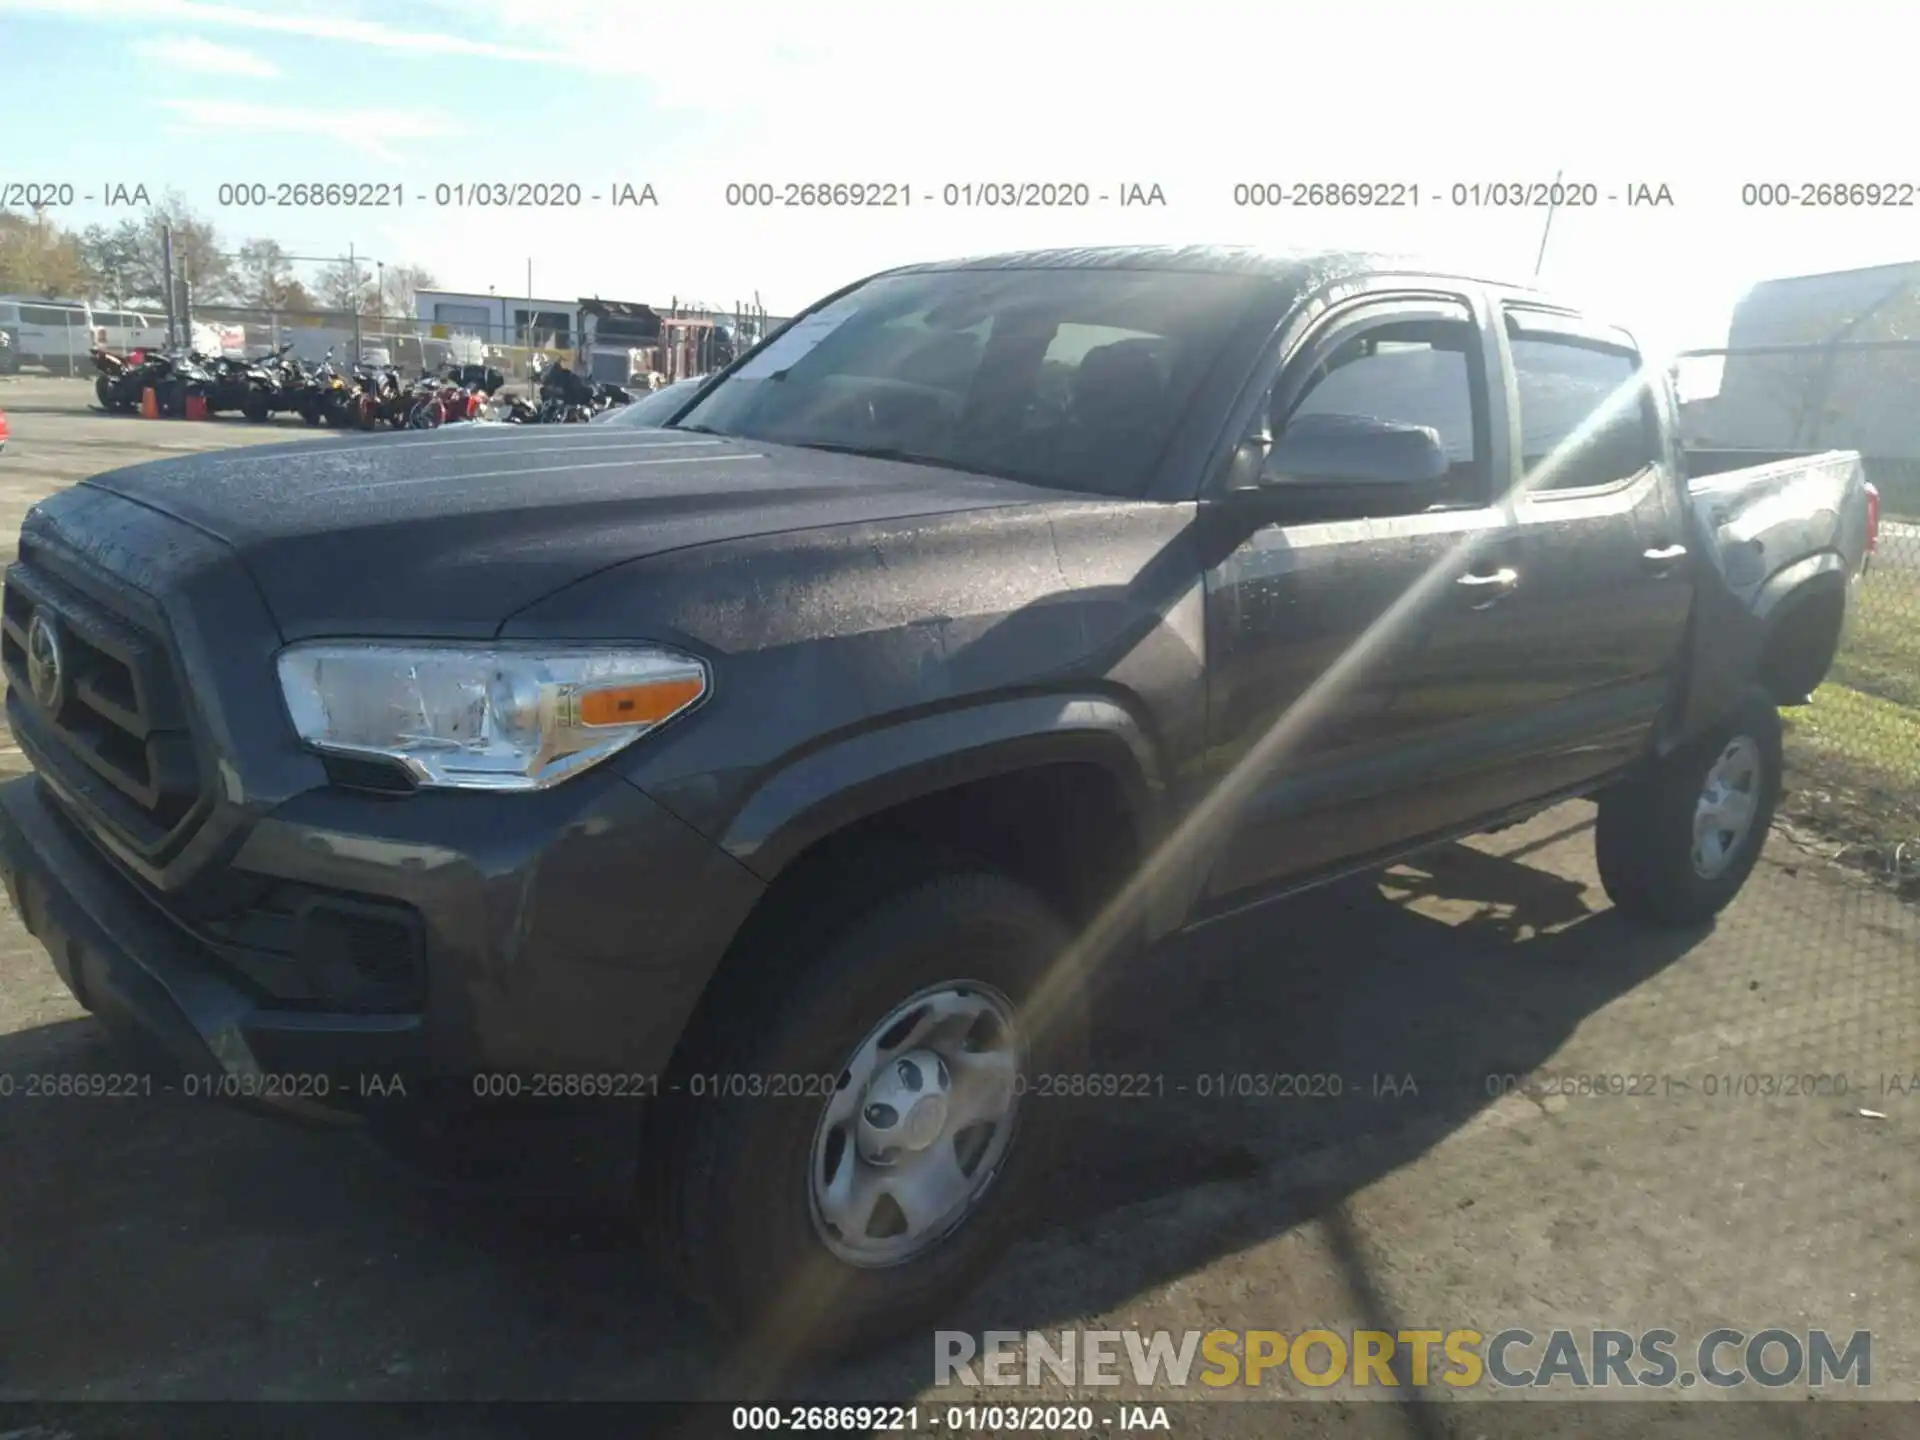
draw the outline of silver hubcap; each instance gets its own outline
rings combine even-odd
[[[894,1265],[912,1259],[954,1231],[973,1210],[1004,1163],[1014,1132],[1024,1055],[1008,999],[985,985],[953,983],[929,988],[898,1006],[869,1033],[846,1064],[816,1128],[811,1154],[810,1203],[816,1230],[830,1250],[848,1263],[868,1267]]]
[[[1695,809],[1692,857],[1695,870],[1702,878],[1712,880],[1724,873],[1738,855],[1754,823],[1763,765],[1759,745],[1751,738],[1742,734],[1731,739],[1709,771]]]

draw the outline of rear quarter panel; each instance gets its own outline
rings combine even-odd
[[[1809,572],[1807,563],[1829,555],[1833,566],[1849,574],[1858,571],[1866,543],[1865,478],[1861,458],[1853,452],[1831,452],[1804,458],[1788,459],[1707,476],[1690,481],[1691,499],[1702,530],[1711,540],[1709,555],[1730,590],[1763,617],[1789,593],[1775,580],[1797,569],[1806,575],[1830,567],[1820,562]]]
[[[1690,504],[1711,573],[1704,573],[1694,610],[1685,689],[1663,749],[1682,744],[1726,715],[1757,676],[1771,623],[1810,585],[1837,585],[1846,595],[1864,557],[1866,534],[1865,479],[1861,458],[1854,452],[1832,452],[1725,469],[1726,456],[1697,457],[1689,452],[1689,467],[1704,463],[1716,471],[1689,481]]]

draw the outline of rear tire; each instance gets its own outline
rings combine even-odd
[[[1633,921],[1664,927],[1682,927],[1704,923],[1725,908],[1741,890],[1762,851],[1780,793],[1783,769],[1781,720],[1773,698],[1760,687],[1751,687],[1730,719],[1601,796],[1596,831],[1596,856],[1602,884],[1616,908]]]
[[[1087,1017],[1077,992],[1054,1004],[1052,1023],[1036,1027],[1028,1003],[1071,938],[1068,929],[1035,894],[1000,874],[962,867],[905,872],[860,894],[830,893],[761,933],[756,951],[716,999],[677,1069],[679,1093],[658,1107],[647,1142],[652,1236],[679,1284],[772,1369],[903,1338],[962,1298],[1016,1236],[1061,1142],[1062,1103],[1031,1093],[1031,1078],[1084,1071]],[[914,1092],[903,1109],[875,1108],[874,1087],[896,1082],[901,1056],[940,1079],[937,1104]],[[890,1164],[868,1164],[871,1117],[893,1113],[902,1136],[923,1120],[941,1125],[932,1141],[917,1129]],[[827,1179],[873,1182],[859,1193],[886,1195],[868,1210],[835,1208],[847,1192]],[[1014,1096],[1003,1117],[965,1125],[962,1116],[992,1109],[1006,1093]],[[924,1223],[916,1227],[894,1193],[910,1196]],[[866,1220],[839,1228],[824,1218],[829,1210]]]

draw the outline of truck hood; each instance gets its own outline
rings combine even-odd
[[[689,547],[787,531],[1028,503],[1046,493],[1015,482],[924,467],[674,431],[560,427],[489,426],[198,454],[109,472],[84,482],[175,518],[230,544],[240,554],[287,641],[325,635],[490,638],[519,610],[606,567]]]

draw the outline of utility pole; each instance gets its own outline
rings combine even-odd
[[[163,223],[162,232],[163,266],[163,284],[166,307],[168,345],[169,351],[180,347],[176,329],[176,299],[174,285],[174,259],[171,226]]]
[[[1534,269],[1534,278],[1537,279],[1541,273],[1553,219],[1559,203],[1561,182],[1565,170],[1557,170],[1554,183],[1549,196],[1549,203]]]
[[[353,334],[354,350],[353,363],[356,367],[360,362],[362,351],[361,312],[360,296],[358,290],[358,270],[354,247],[350,242],[347,260],[349,268],[349,282],[351,286],[350,302],[353,314]]]

